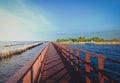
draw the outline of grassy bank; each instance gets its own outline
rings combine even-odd
[[[65,44],[90,44],[92,42],[60,42],[58,43]],[[120,42],[94,42],[91,44],[96,44],[100,45],[105,44],[120,44]]]
[[[55,40],[60,43],[69,44],[86,44],[90,43],[97,44],[120,44],[120,40],[116,39],[113,39],[109,40],[97,37],[90,38],[81,37],[77,38],[73,38],[59,39]]]

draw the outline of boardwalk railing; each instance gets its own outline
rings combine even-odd
[[[44,59],[48,48],[48,44],[41,52],[42,53],[38,52],[38,54],[37,54],[29,61],[28,62],[28,63],[23,66],[20,70],[9,79],[5,82],[7,83],[37,83],[40,81],[38,79],[42,78],[41,77],[41,72],[43,68],[44,62],[45,60]]]
[[[62,54],[67,61],[77,70],[75,71],[79,71],[85,74],[85,77],[86,83],[107,83],[105,82],[110,83],[116,83],[116,80],[112,78],[107,74],[104,72],[104,61],[106,60],[110,61],[114,63],[120,64],[120,61],[115,60],[104,56],[99,54],[94,53],[85,51],[83,50],[78,49],[74,49],[75,48],[64,45],[56,43],[53,43],[56,48],[57,48],[60,53],[62,53]],[[96,56],[94,57],[98,58],[98,68],[97,68],[90,64],[91,58],[92,56]],[[97,80],[95,79],[91,76],[90,75],[91,72],[95,72],[95,73],[97,76]],[[82,51],[85,55],[85,60],[81,59],[80,56],[81,56],[80,54]],[[84,69],[82,68],[81,67],[79,64],[83,64],[84,65]],[[74,54],[74,50],[77,52],[75,53]]]

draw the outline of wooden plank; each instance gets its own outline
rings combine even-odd
[[[70,75],[68,73],[66,68],[61,59],[56,50],[52,44],[50,44],[50,45],[47,52],[45,66],[43,71],[41,83],[55,83],[53,82],[62,83],[68,83],[70,80]]]

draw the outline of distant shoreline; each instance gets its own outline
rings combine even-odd
[[[60,42],[58,43],[65,44],[96,44],[100,45],[107,44],[120,44],[120,42],[92,42],[94,43],[88,42]]]

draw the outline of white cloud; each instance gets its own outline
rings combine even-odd
[[[10,2],[12,1],[10,1],[1,3],[4,5],[0,5],[0,41],[11,40],[36,40],[49,39],[48,33],[49,34],[51,34],[54,30],[55,32],[56,27],[55,25],[50,22],[52,21],[49,21],[47,17],[42,13],[41,12],[40,8],[34,7],[34,5],[32,5],[32,7],[24,2],[24,0],[20,1],[22,0],[19,0],[15,1]]]
[[[29,11],[28,12],[28,9],[26,14],[26,10],[22,11],[23,14],[24,12],[25,17],[19,16],[16,15],[8,11],[3,10],[5,9],[0,9],[0,40],[4,41],[9,40],[32,40],[36,39],[34,38],[37,34],[35,33],[42,32],[46,32],[50,30],[49,27],[52,27],[51,23],[42,15],[37,15],[36,13],[36,15]],[[43,35],[45,34],[40,34]],[[29,12],[29,15],[28,13]],[[26,18],[27,17],[29,18]]]

